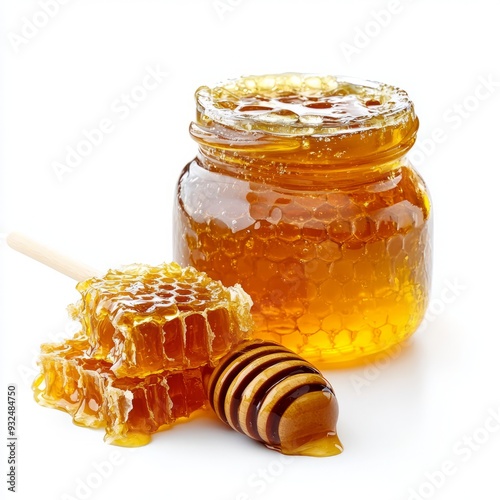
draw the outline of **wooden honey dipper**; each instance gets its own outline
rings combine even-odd
[[[254,339],[239,344],[220,360],[215,368],[205,367],[204,383],[208,399],[218,417],[237,431],[263,443],[268,447],[290,455],[329,456],[341,453],[343,449],[336,432],[338,413],[337,399],[329,382],[313,365],[285,347],[273,342]],[[57,252],[19,233],[10,233],[6,238],[7,244],[14,249],[78,281],[82,281],[101,274],[96,270]]]

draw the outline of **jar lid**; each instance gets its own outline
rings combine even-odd
[[[213,87],[202,86],[196,91],[197,113],[197,124],[201,126],[210,126],[211,122],[238,130],[250,132],[265,132],[273,135],[294,136],[334,136],[384,128],[407,128],[414,133],[418,125],[413,106],[406,92],[396,87],[378,82],[347,77],[294,73],[247,76],[226,81]]]

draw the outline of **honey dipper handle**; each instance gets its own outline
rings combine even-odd
[[[66,256],[48,247],[33,240],[24,234],[16,232],[11,232],[6,237],[6,242],[11,248],[32,258],[63,274],[72,278],[78,281],[82,281],[101,274],[99,271]]]

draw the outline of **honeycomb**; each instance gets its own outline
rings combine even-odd
[[[111,270],[103,277],[94,277],[77,285],[77,289],[81,294],[81,300],[70,308],[70,315],[80,322],[91,347],[90,356],[111,362],[111,370],[118,376],[136,377],[166,370],[193,368],[208,364],[213,364],[235,344],[249,336],[252,322],[249,310],[251,300],[237,283],[228,289],[218,282],[192,268],[182,268],[174,263],[156,267],[141,265],[132,265],[119,270]]]
[[[39,362],[40,374],[33,383],[35,398],[42,405],[63,410],[72,415],[76,424],[89,427],[106,427],[106,442],[126,446],[140,446],[150,441],[151,434],[206,406],[207,399],[203,388],[202,371],[209,369],[236,344],[249,337],[252,327],[251,300],[239,285],[228,288],[192,268],[183,268],[173,263],[160,266],[131,265],[119,270],[111,270],[103,277],[92,278],[77,284],[82,300],[69,307],[70,314],[82,324],[82,332],[60,344],[42,344]]]
[[[82,334],[61,344],[42,344],[41,349],[40,362],[41,372],[33,384],[36,401],[45,406],[62,410],[72,415],[75,424],[92,428],[105,427],[106,432],[105,439],[108,443],[129,446],[143,445],[150,441],[153,432],[171,425],[177,420],[205,407],[206,399],[199,368],[173,372],[166,371],[141,378],[135,377],[127,377],[117,378],[112,371],[110,363],[89,356],[90,347],[88,341]]]
[[[199,143],[199,156],[182,171],[178,187],[174,258],[182,264],[194,266],[229,286],[239,282],[252,298],[256,337],[279,342],[319,365],[355,360],[383,350],[411,336],[421,322],[427,305],[431,270],[431,206],[423,181],[407,162],[403,154],[412,146],[419,123],[404,91],[380,84],[356,84],[329,77],[324,78],[287,74],[243,78],[212,89],[203,86],[197,93],[198,113],[190,135]]]

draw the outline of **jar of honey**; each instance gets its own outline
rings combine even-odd
[[[431,206],[424,182],[405,157],[415,141],[419,122],[406,92],[386,84],[340,77],[290,73],[239,78],[213,87],[200,87],[196,93],[196,120],[191,124],[190,133],[199,146],[199,155],[185,167],[179,179],[175,213],[174,258],[183,265],[191,265],[229,286],[240,283],[252,298],[256,337],[277,341],[311,361],[324,366],[354,360],[382,351],[412,335],[423,318],[429,295],[431,268]]]

